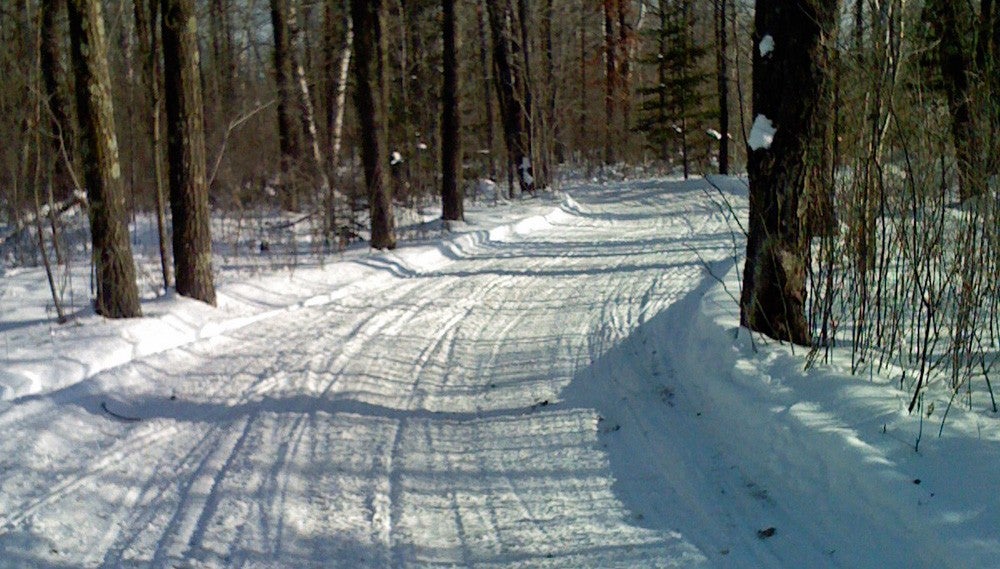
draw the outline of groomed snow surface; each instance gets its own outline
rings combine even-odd
[[[55,327],[24,299],[44,299],[43,276],[37,270],[10,270],[1,280],[3,401],[0,406],[0,566],[38,568],[115,567],[598,567],[907,567],[997,567],[1000,562],[1000,499],[996,479],[1000,442],[996,416],[955,409],[939,439],[936,418],[925,420],[919,454],[912,449],[921,421],[905,412],[906,396],[892,388],[899,378],[849,378],[840,364],[803,371],[804,352],[751,337],[737,328],[738,254],[743,246],[718,202],[724,198],[744,216],[746,196],[738,179],[687,182],[660,180],[569,187],[559,200],[474,210],[462,232],[380,253],[356,252],[339,261],[237,278],[223,268],[218,310],[171,296],[146,303],[144,320],[111,323],[83,313],[73,325]]]

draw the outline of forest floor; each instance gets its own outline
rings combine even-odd
[[[750,336],[738,328],[738,258],[744,243],[721,200],[745,217],[746,197],[739,180],[717,179],[718,191],[705,181],[652,180],[568,185],[561,194],[498,207],[476,207],[452,234],[433,229],[384,254],[357,249],[339,257],[261,269],[250,253],[218,258],[220,307],[214,309],[170,294],[147,300],[144,319],[111,323],[81,308],[71,324],[57,327],[47,318],[44,275],[38,269],[6,269],[0,285],[0,567],[59,568],[96,567],[749,567],[1000,567],[1000,420],[987,412],[954,408],[940,438],[938,417],[910,416],[896,377],[850,377],[842,360],[803,371],[806,352]],[[77,296],[86,299],[85,274]]]

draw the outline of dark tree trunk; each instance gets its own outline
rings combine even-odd
[[[715,0],[716,16],[716,46],[719,116],[719,128],[720,134],[718,160],[720,174],[729,175],[729,94],[727,50],[727,36],[726,29],[728,0]]]
[[[75,70],[78,117],[80,122],[81,156],[88,198],[96,282],[95,310],[108,318],[139,317],[141,313],[135,270],[126,222],[124,191],[115,130],[113,105],[110,91],[111,85],[103,18],[100,0],[69,0],[68,6],[73,65]]]
[[[74,146],[73,126],[70,113],[70,107],[60,88],[60,81],[66,75],[62,63],[60,46],[63,35],[56,25],[56,17],[66,0],[42,0],[40,5],[41,27],[41,38],[40,52],[42,77],[53,131],[57,136],[53,138],[53,148],[55,163],[55,171],[53,182],[56,199],[62,200],[69,196],[74,189],[71,175],[69,169],[73,166],[66,160],[73,156]]]
[[[460,171],[461,151],[458,92],[458,70],[456,36],[455,0],[442,0],[443,12],[442,26],[443,36],[443,73],[442,96],[442,204],[444,220],[460,220],[464,219],[463,200],[460,183]]]
[[[552,142],[549,146],[550,157],[546,160],[553,169],[557,164],[562,164],[565,160],[566,148],[561,136],[562,126],[559,116],[557,102],[558,87],[555,72],[556,55],[555,51],[553,27],[555,16],[553,0],[548,0],[544,3],[543,26],[543,34],[546,57],[546,82],[548,87],[547,98],[545,127],[550,131]]]
[[[952,120],[952,132],[959,175],[959,193],[962,200],[981,194],[985,188],[982,165],[980,158],[972,107],[973,103],[971,76],[973,59],[963,45],[963,36],[965,32],[959,22],[968,21],[968,7],[964,2],[953,0],[929,0],[925,7],[929,12],[929,20],[937,38],[939,63]]]
[[[356,1],[351,2],[351,13],[354,26],[354,65],[355,87],[354,98],[359,121],[361,141],[361,154],[367,189],[371,222],[371,247],[378,249],[394,249],[396,244],[391,189],[386,182],[385,169],[386,163],[381,98],[384,93],[384,71],[382,67],[382,39],[381,20],[382,0]]]
[[[604,0],[605,67],[605,117],[606,125],[604,155],[605,164],[613,164],[616,158],[614,153],[615,145],[615,107],[616,87],[618,83],[616,57],[616,47],[614,31],[614,20],[616,0]]]
[[[292,54],[292,35],[289,20],[289,0],[270,0],[270,11],[274,42],[274,64],[277,92],[277,111],[280,154],[280,165],[282,176],[282,207],[295,212],[299,209],[297,176],[301,158],[301,128],[295,114],[297,96],[296,92],[294,64]]]
[[[750,187],[749,231],[741,303],[741,321],[743,325],[777,339],[808,346],[812,339],[805,313],[810,238],[808,197],[825,179],[825,137],[831,93],[828,53],[837,28],[838,0],[756,0],[753,75],[753,109],[758,134],[764,124],[772,123],[775,129],[771,144],[763,143],[763,137],[751,135],[748,164]],[[762,56],[757,46],[767,34],[774,38],[774,50]]]
[[[161,272],[165,292],[171,286],[172,272],[170,264],[169,241],[165,212],[165,186],[163,157],[164,153],[162,131],[162,104],[160,44],[156,26],[160,15],[158,0],[135,0],[134,11],[137,34],[143,61],[142,67],[149,97],[148,101],[150,113],[149,131],[153,168],[152,172],[157,223]]]
[[[478,30],[480,38],[479,48],[480,62],[483,68],[483,93],[485,106],[486,148],[488,155],[488,173],[491,180],[496,177],[494,123],[494,114],[492,100],[491,76],[488,53],[489,52],[485,18],[482,6],[484,2],[477,2],[476,6]]]
[[[520,50],[512,25],[514,14],[509,0],[504,0],[500,6],[497,1],[487,3],[493,46],[494,66],[498,96],[507,150],[509,179],[516,175],[520,192],[533,192],[535,188],[533,168],[531,161],[532,142],[527,108],[525,102],[521,97],[520,85],[527,89],[525,78],[514,66],[513,59]]]
[[[193,0],[161,0],[165,95],[167,126],[170,199],[173,227],[173,247],[176,287],[177,293],[214,305],[216,301],[212,270],[209,202],[208,197],[203,119],[203,106],[199,66],[198,41]]]
[[[631,66],[630,66],[632,38],[633,34],[629,20],[630,16],[630,0],[617,0],[618,26],[618,54],[616,60],[618,66],[617,79],[618,83],[617,87],[621,104],[621,119],[627,127],[631,116]]]

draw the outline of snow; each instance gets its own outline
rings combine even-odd
[[[531,171],[532,166],[530,160],[527,156],[523,156],[521,163],[519,167],[522,173],[522,178],[525,184],[529,186],[533,185],[534,181]]]
[[[989,567],[1000,554],[1000,496],[994,484],[1000,437],[996,416],[955,408],[941,439],[925,431],[919,455],[912,446],[921,426],[893,377],[850,378],[845,361],[803,371],[803,351],[752,337],[738,327],[739,252],[744,245],[720,198],[746,216],[746,186],[738,179],[715,177],[710,181],[661,180],[568,185],[566,195],[520,201],[499,207],[470,206],[461,231],[407,241],[391,253],[355,248],[334,261],[240,273],[251,257],[231,258],[221,271],[218,310],[173,295],[144,301],[145,319],[111,323],[79,309],[74,325],[56,326],[45,320],[43,275],[36,269],[8,269],[0,283],[0,368],[6,390],[0,416],[0,567],[618,567]]]
[[[762,58],[768,55],[773,52],[775,45],[773,36],[769,34],[764,36],[761,40],[759,44],[759,51]]]
[[[769,149],[773,141],[777,129],[771,121],[764,114],[758,114],[755,118],[748,140],[748,144],[752,150]]]

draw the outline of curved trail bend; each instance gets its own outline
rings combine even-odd
[[[0,566],[59,567],[691,567],[718,555],[701,544],[718,536],[684,535],[680,519],[706,519],[710,512],[643,510],[643,492],[674,498],[678,508],[691,507],[684,498],[707,491],[707,483],[673,479],[651,466],[650,453],[667,452],[662,433],[643,433],[639,410],[652,402],[670,414],[677,377],[657,345],[667,341],[643,330],[643,325],[707,283],[706,264],[724,271],[732,261],[732,238],[725,218],[704,192],[705,183],[642,182],[604,189],[579,189],[550,222],[452,249],[449,260],[426,267],[402,251],[358,260],[380,270],[361,293],[319,307],[306,307],[233,332],[132,362],[50,396],[29,398],[0,413],[0,429],[33,435],[0,438]],[[120,421],[99,410],[102,402],[139,422]]]

